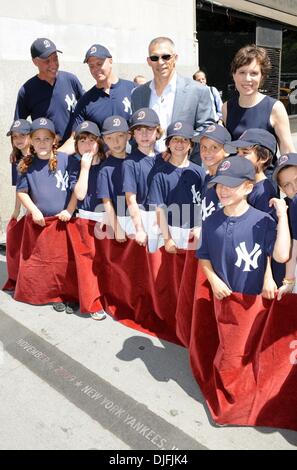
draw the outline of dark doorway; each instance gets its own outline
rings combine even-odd
[[[256,20],[248,16],[229,9],[214,6],[206,2],[196,1],[196,8],[197,36],[199,46],[199,68],[206,72],[208,85],[212,85],[222,92],[223,100],[227,99],[234,93],[234,86],[232,78],[230,74],[230,64],[237,50],[243,46],[251,43],[255,43],[256,37]]]

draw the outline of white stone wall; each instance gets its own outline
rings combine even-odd
[[[178,70],[189,77],[197,67],[197,51],[193,36],[195,31],[194,0],[40,0],[11,0],[6,2],[1,2],[0,19],[0,130],[1,155],[0,180],[0,228],[6,224],[13,207],[14,192],[10,185],[10,167],[8,160],[10,149],[10,140],[6,137],[6,133],[12,122],[17,92],[20,86],[29,78],[35,74],[37,70],[31,62],[30,53],[30,45],[38,37],[50,37],[63,52],[60,58],[60,69],[73,72],[78,76],[86,89],[90,88],[94,83],[83,60],[86,51],[92,43],[101,43],[109,48],[113,56],[116,72],[123,78],[131,78],[140,72],[151,79],[150,68],[146,65],[147,47],[152,38],[162,35],[171,37],[176,44],[179,55]]]

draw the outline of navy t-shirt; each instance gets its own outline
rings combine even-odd
[[[266,178],[263,180],[256,183],[252,191],[248,196],[247,200],[250,205],[257,209],[267,213],[271,215],[277,221],[276,212],[273,206],[269,208],[269,202],[271,198],[278,198],[277,192],[270,180]]]
[[[149,188],[154,170],[165,162],[163,161],[161,153],[154,156],[148,156],[146,155],[138,149],[135,149],[125,160],[123,164],[123,192],[130,192],[136,195],[137,204],[144,206],[146,202]]]
[[[172,226],[177,226],[185,228],[192,228],[200,224],[201,220],[201,196],[205,175],[204,170],[199,166],[189,161],[189,166],[181,168],[177,167],[169,162],[164,162],[154,175],[149,189],[147,201],[147,205],[156,205],[164,208],[167,212],[167,216],[168,224]]]
[[[51,120],[54,124],[56,133],[61,137],[63,143],[70,136],[72,131],[74,110],[77,102],[83,95],[84,91],[80,82],[76,76],[67,72],[59,71],[54,85],[50,85],[47,81],[41,79],[37,76],[32,77],[19,89],[17,100],[14,119],[26,119],[29,115],[32,121],[40,117],[45,117]]]
[[[101,203],[97,196],[97,183],[98,175],[101,163],[99,163],[91,166],[89,171],[88,182],[88,186],[87,193],[84,199],[77,201],[77,208],[82,209],[86,211],[94,212],[96,207]],[[71,166],[70,183],[70,187],[72,191],[73,191],[79,177],[81,166],[79,161],[76,156],[72,156],[74,164]]]
[[[33,161],[26,173],[19,174],[16,191],[20,192],[27,192],[34,203],[44,216],[54,216],[66,208],[70,200],[71,192],[69,181],[69,175],[71,171],[72,161],[68,159],[68,154],[57,152],[57,167],[55,172],[50,171],[48,164],[49,160],[43,160],[34,155]]]
[[[115,211],[118,216],[126,216],[127,207],[125,198],[125,194],[122,189],[123,187],[123,181],[122,174],[124,159],[122,158],[117,158],[113,156],[109,156],[101,165],[98,173],[97,184],[97,199],[109,199],[112,201],[113,205]]]
[[[115,115],[119,115],[123,117],[127,120],[129,120],[132,112],[131,107],[131,93],[134,87],[133,82],[126,80],[121,79],[116,83],[111,85],[110,92],[108,95],[103,89],[98,88],[96,85],[86,92],[77,104],[74,115],[74,123],[73,128],[74,132],[79,123],[88,120],[95,123],[102,129],[103,121],[108,117]]]
[[[205,259],[210,261],[215,272],[221,280],[223,280],[233,292],[239,292],[247,294],[260,294],[262,290],[267,262],[267,257],[272,255],[276,238],[276,223],[273,218],[269,215],[250,206],[249,209],[242,215],[238,217],[229,217],[225,215],[223,209],[216,212],[210,217],[206,219],[202,226],[202,243],[196,254],[198,258]]]
[[[210,181],[214,176],[209,175],[211,174],[206,174],[206,175],[202,191],[202,196],[201,211],[202,221],[203,223],[206,219],[206,218],[213,214],[214,212],[222,207],[216,192],[216,186],[209,188],[207,186]]]

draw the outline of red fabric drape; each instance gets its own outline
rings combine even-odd
[[[281,302],[264,300],[261,296],[252,296],[235,293],[222,301],[214,301],[210,288],[192,252],[179,251],[177,255],[170,255],[162,249],[151,254],[131,240],[121,244],[107,238],[101,239],[95,222],[81,219],[75,219],[66,224],[54,218],[47,218],[45,229],[33,224],[32,219],[28,217],[16,223],[10,222],[7,238],[7,259],[9,279],[4,288],[15,288],[15,300],[36,304],[43,304],[64,300],[78,300],[82,313],[93,312],[103,307],[108,308],[114,317],[128,325],[188,347],[193,373],[203,393],[213,418],[217,423],[228,424],[283,427],[297,430],[297,372],[297,306],[295,294],[285,296]]]

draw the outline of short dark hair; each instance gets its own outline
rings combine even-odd
[[[261,84],[267,77],[271,68],[271,63],[267,53],[266,49],[265,49],[254,44],[252,44],[241,48],[236,54],[233,59],[231,63],[231,75],[235,74],[238,69],[243,66],[248,65],[255,59],[260,66],[261,70],[262,77]]]

